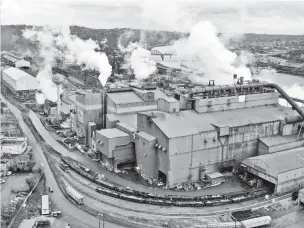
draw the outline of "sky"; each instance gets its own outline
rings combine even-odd
[[[273,1],[251,0],[235,1],[215,0],[211,1],[197,0],[190,0],[186,1],[176,0],[109,0],[1,0],[1,24],[54,25],[77,25],[92,28],[133,28],[189,32],[192,26],[202,21],[212,21],[216,26],[220,32],[231,33],[294,34],[304,34],[304,0],[288,1]]]

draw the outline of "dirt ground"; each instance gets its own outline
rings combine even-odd
[[[289,199],[282,200],[281,202],[273,204],[273,205],[259,210],[266,214],[270,216],[271,216],[272,220],[270,226],[268,227],[275,228],[304,228],[304,207],[300,207],[300,206],[295,204],[295,201],[292,201],[291,198],[287,198]]]
[[[206,195],[211,194],[221,194],[231,192],[243,191],[251,187],[243,183],[233,175],[232,174],[228,174],[226,175],[225,176],[225,182],[220,185],[216,186],[203,188],[200,190],[193,190],[193,192],[197,192],[197,194],[202,194],[202,193]],[[148,187],[151,187],[152,185],[150,184],[139,175],[135,170],[131,169],[130,170],[126,170],[125,172],[118,173],[118,175],[126,179],[134,182],[140,185]],[[164,187],[157,187],[159,186],[153,184],[153,188],[157,188],[161,189]]]

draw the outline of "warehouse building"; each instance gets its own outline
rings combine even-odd
[[[20,99],[27,99],[34,98],[35,96],[36,91],[38,88],[38,84],[35,78],[27,73],[18,69],[13,67],[5,68],[2,72],[2,80],[4,84],[7,88],[13,95],[14,96]]]
[[[247,172],[256,176],[268,183],[275,185],[275,194],[282,194],[286,192],[292,191],[293,189],[304,188],[304,148],[302,147],[281,152],[262,155],[245,159],[242,164],[246,167]]]
[[[2,57],[4,60],[5,64],[6,64],[13,67],[20,68],[29,68],[30,66],[30,62],[23,59],[23,57],[20,53],[14,52],[9,52],[2,56]]]
[[[258,145],[259,139],[278,135],[285,138],[285,142],[290,143],[286,148],[295,148],[302,145],[303,141],[302,136],[294,144],[294,138],[288,135],[296,135],[303,120],[293,117],[298,117],[291,108],[283,107],[278,104],[279,94],[271,89],[257,85],[258,90],[244,89],[223,94],[216,94],[214,87],[205,87],[204,91],[212,91],[212,94],[201,93],[190,96],[184,101],[185,105],[179,100],[159,101],[158,111],[151,111],[138,113],[137,121],[136,148],[136,162],[142,176],[151,180],[163,180],[170,186],[182,182],[202,180],[208,174],[221,171],[225,169],[231,170],[238,167],[244,159],[258,155]],[[182,105],[189,110],[179,111]]]
[[[24,137],[1,137],[0,141],[1,151],[1,158],[3,154],[15,155],[19,155],[24,153],[27,149],[27,139]]]

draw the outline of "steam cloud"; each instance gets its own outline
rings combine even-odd
[[[209,21],[204,21],[195,25],[191,30],[190,36],[186,39],[180,40],[174,43],[174,48],[181,63],[184,63],[188,67],[203,73],[203,77],[199,77],[195,74],[192,78],[190,75],[190,80],[203,83],[210,79],[215,79],[217,84],[230,84],[232,81],[232,75],[237,74],[247,80],[251,80],[251,74],[250,69],[246,67],[244,63],[245,59],[242,59],[237,62],[237,55],[226,48],[217,35],[217,28]]]
[[[134,72],[136,78],[140,80],[147,78],[152,74],[156,72],[157,68],[156,67],[156,62],[152,60],[151,61],[151,56],[150,51],[149,51],[145,49],[139,44],[130,42],[128,46],[125,48],[120,43],[119,46],[120,50],[124,53],[125,53],[125,62],[131,67]]]
[[[103,53],[94,51],[99,49],[98,43],[90,39],[85,41],[74,35],[71,35],[69,28],[59,27],[61,28],[45,27],[41,30],[34,29],[32,30],[25,30],[22,35],[27,39],[35,43],[38,43],[40,55],[43,59],[42,67],[37,76],[38,81],[43,94],[48,100],[55,101],[57,100],[56,85],[51,81],[52,76],[51,67],[57,61],[65,61],[70,64],[85,65],[85,69],[95,70],[99,71],[99,80],[103,86],[106,84],[107,78],[111,75],[112,69],[111,65],[109,64],[107,56]]]

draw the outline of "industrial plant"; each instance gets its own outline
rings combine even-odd
[[[225,45],[214,24],[208,21],[202,21],[193,26],[190,34],[160,33],[114,29],[107,33],[108,37],[115,37],[115,42],[99,35],[92,36],[86,27],[84,37],[74,34],[85,28],[77,27],[64,29],[24,27],[20,39],[34,49],[19,53],[13,50],[6,51],[1,54],[1,178],[2,192],[5,196],[1,203],[1,226],[8,227],[19,222],[21,228],[52,227],[88,227],[114,226],[125,227],[199,227],[246,228],[273,225],[285,211],[302,212],[304,197],[304,112],[303,85],[295,84],[287,77],[288,83],[279,81],[286,76],[266,77],[276,69],[291,70],[284,65],[276,66],[277,58],[289,58],[288,52],[255,54],[244,52],[245,48],[231,41]],[[86,225],[73,221],[77,218],[85,221]],[[176,38],[167,40],[169,34]],[[25,186],[18,186],[23,181]],[[258,59],[249,61],[250,57]]]

